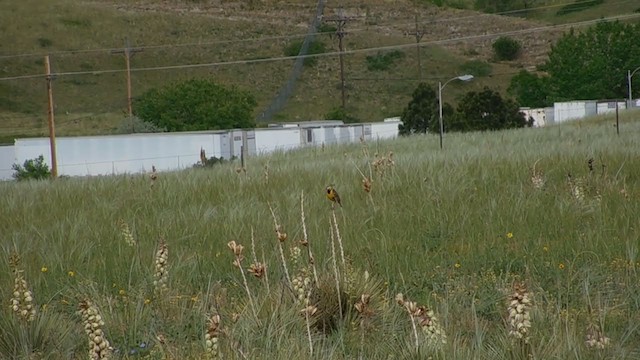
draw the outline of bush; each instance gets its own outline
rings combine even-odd
[[[521,49],[521,44],[516,40],[512,38],[506,36],[502,36],[495,41],[492,46],[494,50],[495,56],[497,60],[508,60],[506,61],[514,60],[518,57]]]
[[[492,65],[484,61],[480,60],[471,60],[462,64],[460,67],[461,72],[466,74],[470,74],[476,77],[484,77],[489,76],[492,72]]]
[[[48,165],[44,161],[44,156],[40,154],[39,158],[26,160],[23,165],[15,164],[12,165],[12,170],[14,170],[13,176],[16,180],[20,181],[29,180],[38,180],[50,178],[51,174]]]
[[[300,54],[301,49],[304,41],[298,41],[294,42],[287,46],[284,50],[284,55],[289,56],[308,55],[321,54],[326,52],[326,47],[322,41],[313,40],[309,44],[306,54]],[[304,66],[313,66],[317,64],[317,57],[308,57],[304,59]]]
[[[375,55],[366,57],[367,67],[368,71],[383,71],[387,70],[394,64],[395,60],[403,58],[405,55],[403,52],[396,50],[392,51],[383,53],[379,52]]]

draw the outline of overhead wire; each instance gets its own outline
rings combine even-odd
[[[227,44],[292,39],[306,37],[309,33],[301,33],[297,34],[283,35],[254,38],[224,40],[220,40],[205,42],[200,42],[165,44],[143,45],[133,47],[139,50],[203,46]],[[432,24],[440,22],[448,22],[464,20],[490,16],[503,15],[511,15],[542,10],[576,4],[583,4],[590,3],[594,0],[582,0],[556,4],[539,6],[525,9],[514,10],[492,13],[480,13],[456,17],[425,20],[417,22],[420,25]],[[104,48],[67,50],[47,52],[31,53],[0,55],[0,59],[53,55],[76,54],[89,53],[110,52],[122,50],[122,47],[108,47]],[[346,30],[346,33],[356,33],[378,28],[384,29],[390,26],[400,27],[405,26],[415,26],[415,20],[411,22],[400,23],[393,23],[370,25],[366,27]],[[312,35],[332,34],[334,31],[315,32]],[[612,2],[616,4],[630,2],[634,0],[617,0]]]
[[[548,25],[537,27],[484,34],[472,35],[423,42],[418,44],[412,43],[372,47],[351,50],[326,52],[325,53],[290,56],[285,56],[251,59],[234,60],[217,62],[173,65],[147,67],[135,68],[131,68],[130,72],[160,71],[164,70],[187,69],[206,67],[217,67],[235,65],[241,65],[294,60],[300,58],[328,57],[332,56],[365,53],[375,51],[381,51],[410,48],[418,46],[423,47],[431,45],[440,45],[464,41],[488,39],[503,36],[509,36],[548,31],[561,28],[585,26],[604,21],[636,19],[640,17],[640,13],[630,14],[613,16],[599,19],[582,21],[555,25]],[[83,75],[96,75],[114,73],[122,73],[128,71],[125,69],[110,69],[106,70],[77,71],[59,72],[51,75],[60,76]],[[47,76],[43,74],[32,75],[28,75],[0,78],[0,81],[42,77]]]

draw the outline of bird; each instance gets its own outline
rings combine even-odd
[[[332,187],[331,185],[326,187],[326,194],[327,198],[335,204],[336,203],[338,203],[342,208],[340,196],[333,186]]]

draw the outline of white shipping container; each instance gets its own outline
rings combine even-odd
[[[580,101],[562,102],[558,102],[554,103],[554,122],[559,123],[571,120],[580,119],[588,116],[597,115],[597,110],[596,101],[590,100],[588,101]]]
[[[598,102],[597,107],[597,114],[600,114],[615,113],[616,109],[616,101],[609,101],[605,102]],[[617,103],[618,111],[626,109],[626,101],[618,101]]]
[[[12,179],[13,172],[12,165],[17,162],[15,158],[15,153],[14,146],[12,145],[10,146],[0,146],[0,180],[7,180]]]

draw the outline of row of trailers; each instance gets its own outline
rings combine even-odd
[[[200,154],[202,149],[208,158],[214,157],[227,159],[262,155],[277,151],[286,151],[303,147],[339,144],[393,138],[398,135],[399,118],[391,118],[382,122],[351,124],[346,125],[338,121],[323,121],[292,124],[271,125],[267,128],[239,130],[167,133],[155,133],[97,136],[63,137],[56,138],[56,154],[58,174],[70,176],[88,176],[148,172],[153,165],[159,171],[177,170],[191,167],[200,161]],[[50,144],[49,138],[16,139],[13,146],[0,147],[0,179],[11,178],[11,164],[16,163],[22,164],[26,159],[34,159],[41,155],[51,167]]]

